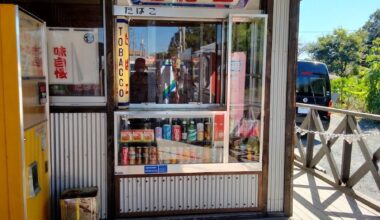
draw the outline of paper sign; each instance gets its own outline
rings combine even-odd
[[[80,29],[80,30],[72,28],[49,28],[48,33],[48,50],[49,80],[50,84],[99,84],[99,67],[98,44],[98,33],[97,29]]]
[[[128,108],[129,104],[129,63],[129,50],[128,21],[122,17],[117,17],[116,20],[115,37],[116,35],[115,63],[115,67],[117,90],[116,89],[117,95],[118,108]]]
[[[246,69],[246,56],[245,52],[233,52],[231,55],[231,89],[230,102],[234,109],[232,109],[230,114],[230,118],[238,122],[243,117],[245,101],[244,96],[245,98],[245,91]]]
[[[28,15],[24,13],[20,13],[20,40],[21,60],[21,64],[22,76],[28,76],[26,77],[35,76],[44,76],[43,67],[43,41],[44,43],[43,34],[43,24],[34,19]]]

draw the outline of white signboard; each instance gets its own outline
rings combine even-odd
[[[98,29],[86,29],[64,28],[49,28],[47,33],[48,37],[48,56],[49,78],[50,84],[99,84],[99,71]]]
[[[239,0],[140,0],[141,3],[150,3],[174,4],[187,4],[191,5],[192,4],[211,5],[235,5],[239,3]]]
[[[260,11],[239,9],[232,9],[218,8],[196,7],[179,7],[175,8],[171,7],[149,6],[145,5],[139,6],[125,6],[115,5],[114,7],[113,14],[116,16],[142,17],[151,17],[174,18],[178,18],[182,19],[186,18],[197,19],[225,19],[230,13],[234,13],[255,14],[261,13]]]

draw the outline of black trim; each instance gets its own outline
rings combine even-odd
[[[50,106],[50,113],[106,113],[107,111],[107,110],[106,106]]]

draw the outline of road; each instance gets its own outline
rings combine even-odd
[[[359,120],[359,125],[363,132],[368,133],[377,134],[377,135],[374,135],[366,137],[365,140],[368,144],[369,150],[372,155],[380,146],[380,135],[378,135],[380,131],[380,122],[376,123],[374,121],[366,120]],[[375,200],[380,202],[380,191],[377,186],[370,172],[368,172],[365,177],[358,182],[354,187],[354,189]],[[351,167],[350,176],[365,162],[364,158],[357,141],[353,141],[351,163]],[[331,150],[332,152],[339,171],[340,170],[342,159],[343,138],[339,138],[337,142],[333,145]],[[335,129],[344,116],[339,114],[332,114],[329,129],[326,131],[330,132]],[[319,162],[318,166],[326,170],[326,174],[332,175],[328,162],[325,155],[322,160]],[[318,135],[316,135],[315,147],[314,154],[315,155],[321,147]],[[303,138],[304,145],[306,142],[306,138]],[[297,149],[295,149],[295,153],[299,153]],[[380,162],[378,162],[378,166],[380,166]]]

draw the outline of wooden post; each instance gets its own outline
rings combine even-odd
[[[269,129],[270,117],[269,119],[270,111],[270,98],[271,76],[272,45],[273,19],[273,14],[274,0],[260,0],[260,9],[264,11],[268,15],[267,32],[266,64],[265,69],[265,76],[264,80],[265,86],[264,116],[263,137],[263,144],[262,163],[263,169],[262,167],[262,172],[263,178],[262,176],[261,195],[261,200],[259,206],[261,211],[266,212],[267,210],[268,186],[268,180],[269,158]]]
[[[285,143],[285,149],[284,180],[284,214],[288,217],[292,216],[293,212],[293,163],[294,159],[295,131],[294,127],[295,123],[296,102],[295,93],[295,87],[297,67],[298,45],[298,36],[300,0],[289,0],[289,30],[288,57],[287,75],[286,108],[286,113],[287,115],[286,120]]]
[[[313,167],[310,167],[313,157],[314,144],[315,134],[313,133],[308,133],[307,136],[307,142],[306,147],[307,145],[306,154],[306,167],[311,168]],[[313,118],[314,117],[310,117],[309,125],[308,130],[311,131],[315,131],[316,129],[315,122]],[[312,109],[310,109],[310,113],[308,114],[312,114],[312,111],[316,111]]]
[[[341,167],[341,181],[346,184],[350,176],[350,169],[352,150],[352,141],[351,143],[345,139],[343,141],[342,164]],[[347,123],[345,131],[346,134],[352,134],[352,131],[349,125],[348,124],[348,117],[350,117],[356,122],[355,120],[356,119],[351,116],[346,116],[347,118]]]
[[[108,219],[114,219],[116,211],[114,208],[118,206],[115,203],[115,194],[117,190],[115,188],[114,163],[114,118],[115,102],[114,79],[115,75],[114,70],[114,51],[113,44],[114,23],[113,10],[114,0],[110,0],[108,1],[104,1],[105,5],[105,17],[106,43],[105,41],[106,47],[105,55],[107,58],[107,88],[107,120],[107,188],[108,192],[107,197],[107,207]]]

